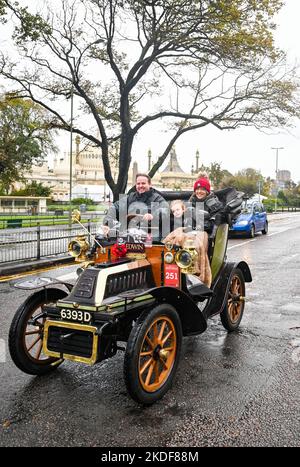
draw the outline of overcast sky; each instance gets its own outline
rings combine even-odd
[[[293,181],[300,182],[300,122],[295,120],[295,129],[278,131],[272,135],[267,135],[253,128],[243,128],[231,131],[221,131],[211,126],[183,135],[176,143],[176,150],[180,164],[186,172],[190,171],[193,163],[195,166],[195,155],[197,148],[200,153],[200,164],[208,165],[212,162],[218,161],[223,168],[235,173],[239,170],[249,167],[253,167],[261,172],[264,177],[269,176],[275,179],[276,159],[276,151],[271,147],[284,147],[278,151],[278,170],[290,170]],[[300,64],[300,30],[299,26],[300,16],[300,0],[286,0],[285,4],[277,18],[278,27],[275,34],[277,46],[287,51],[289,61],[292,65],[296,62]],[[139,132],[133,148],[133,160],[138,160],[139,170],[147,170],[148,164],[147,152],[150,147],[152,151],[153,160],[158,157],[170,138],[166,133],[160,132],[159,124],[150,126],[148,130]],[[68,150],[69,140],[66,136],[63,149]]]
[[[233,173],[243,168],[252,167],[260,171],[263,176],[270,176],[275,179],[276,159],[276,151],[271,147],[284,147],[278,153],[278,170],[290,170],[293,181],[300,182],[300,122],[295,120],[295,127],[288,132],[283,130],[268,136],[253,128],[243,128],[231,131],[220,131],[211,126],[194,132],[189,132],[176,142],[176,150],[179,161],[185,171],[190,170],[191,166],[195,161],[195,152],[199,149],[201,162],[207,165],[215,161],[220,162],[223,168]],[[300,16],[300,0],[286,0],[285,4],[277,18],[278,27],[275,34],[277,45],[287,51],[289,62],[293,64],[296,62],[300,65],[300,30],[299,26]],[[146,153],[150,146],[154,155],[159,153],[160,141],[156,134],[145,139],[141,133],[138,137],[139,141],[138,145],[142,153]],[[144,168],[147,168],[146,161]]]
[[[278,169],[289,170],[294,181],[300,181],[300,122],[295,120],[295,127],[287,132],[287,130],[277,130],[276,134],[267,135],[252,128],[243,128],[231,131],[221,131],[213,127],[206,127],[182,136],[176,143],[176,150],[180,164],[186,172],[190,172],[192,164],[195,164],[195,155],[197,148],[200,153],[200,163],[208,165],[212,162],[219,162],[223,168],[235,173],[239,170],[249,167],[253,167],[261,172],[263,176],[270,176],[275,179],[276,157],[276,151],[270,148],[279,147],[285,148],[279,150]],[[300,63],[300,31],[299,27],[300,13],[300,0],[286,0],[285,4],[277,18],[278,27],[275,36],[277,45],[288,52],[288,59],[291,64]],[[148,163],[147,154],[149,147],[152,151],[153,161],[159,156],[169,140],[171,135],[161,131],[158,123],[138,133],[133,149],[133,160],[138,160],[139,170],[147,170]],[[66,134],[58,139],[61,152],[69,150],[69,134]],[[2,36],[2,46],[5,41]]]

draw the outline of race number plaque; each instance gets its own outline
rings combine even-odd
[[[177,289],[180,285],[180,272],[179,267],[175,264],[165,264],[164,270],[165,274],[165,278],[164,282],[165,286],[177,287]]]

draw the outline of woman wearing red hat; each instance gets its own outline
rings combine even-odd
[[[212,215],[216,212],[221,209],[223,205],[215,195],[211,191],[211,187],[209,179],[205,176],[201,176],[194,184],[194,192],[189,200],[193,204],[194,208],[198,202],[204,203],[202,207],[201,205],[201,209],[208,212]]]

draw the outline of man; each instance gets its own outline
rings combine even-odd
[[[147,229],[149,222],[154,220],[157,221],[157,229],[160,218],[165,217],[169,214],[169,208],[168,204],[164,199],[151,185],[151,179],[147,174],[139,173],[136,176],[135,187],[130,190],[127,195],[121,196],[119,201],[117,201],[112,205],[104,219],[102,229],[104,234],[107,235],[111,229],[115,228],[117,223],[121,223],[121,229],[126,229],[131,219],[138,219],[141,227]]]

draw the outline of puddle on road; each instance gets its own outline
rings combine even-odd
[[[300,310],[300,303],[298,304],[290,303],[292,304],[283,305],[279,307],[282,311],[291,312],[299,312]]]

